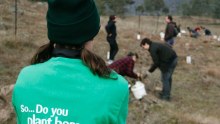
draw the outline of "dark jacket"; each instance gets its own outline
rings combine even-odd
[[[164,40],[166,41],[172,39],[174,36],[174,28],[176,25],[176,23],[175,22],[171,22],[167,24],[165,31],[165,35]]]
[[[110,20],[109,19],[108,23],[105,28],[107,33],[107,37],[109,37],[115,39],[117,35],[115,22]],[[108,35],[112,34],[111,35],[111,36]]]
[[[167,70],[169,69],[169,65],[172,63],[175,58],[177,58],[176,52],[169,46],[165,44],[158,43],[152,42],[152,44],[150,46],[149,51],[153,61],[153,63],[150,69],[149,68],[149,72],[153,72],[158,66],[159,68],[162,72],[168,71]]]
[[[207,29],[204,30],[205,34],[206,35],[211,35],[211,31]]]

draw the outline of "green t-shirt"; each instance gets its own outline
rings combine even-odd
[[[98,76],[93,74],[89,68],[83,64],[83,62],[79,59],[73,59],[58,57],[49,60],[41,64],[32,65],[24,68],[20,73],[14,88],[12,99],[13,104],[17,117],[17,123],[20,124],[125,124],[128,112],[128,100],[129,94],[127,81],[122,77],[112,71],[112,75],[118,77],[117,80],[102,78]]]

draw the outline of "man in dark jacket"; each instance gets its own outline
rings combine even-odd
[[[105,28],[107,33],[107,40],[110,46],[110,57],[108,63],[109,64],[111,64],[112,63],[114,59],[116,54],[117,54],[118,50],[118,45],[116,41],[117,32],[115,23],[116,23],[116,17],[115,15],[111,15],[109,18],[108,24],[107,24]]]
[[[172,81],[172,75],[174,71],[177,64],[177,56],[175,51],[170,47],[166,44],[164,44],[153,42],[150,39],[146,38],[144,39],[143,39],[140,45],[143,48],[149,51],[151,56],[153,60],[153,64],[152,65],[148,71],[148,73],[152,73],[157,67],[160,69],[162,76],[162,80],[163,86],[162,91],[160,94],[160,98],[164,100],[170,100],[170,96]]]
[[[177,23],[173,22],[173,20],[172,16],[168,15],[165,20],[167,24],[165,31],[165,35],[164,39],[167,44],[171,46],[173,46],[174,42],[174,39],[175,35],[174,37],[176,24]]]

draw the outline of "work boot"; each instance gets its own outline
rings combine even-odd
[[[160,95],[159,99],[167,101],[170,101],[171,100],[170,96],[166,96]]]

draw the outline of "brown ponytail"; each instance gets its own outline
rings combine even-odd
[[[82,48],[81,58],[84,63],[88,66],[93,73],[94,74],[96,74],[100,76],[100,77],[109,78],[110,78],[110,76],[111,70],[107,67],[105,62],[102,58],[88,50],[84,48],[83,50]]]
[[[100,57],[96,55],[90,51],[84,48],[83,48],[81,52],[81,58],[85,65],[88,66],[93,73],[93,74],[97,74],[98,76],[106,78],[110,78],[111,71],[106,65],[104,60]],[[54,48],[54,44],[50,42],[50,43],[44,45],[39,48],[37,52],[34,56],[31,61],[31,65],[32,64],[42,63],[48,60],[52,57],[52,53]],[[75,48],[79,48],[77,47],[79,46],[75,46]],[[82,47],[78,47],[80,48],[82,48]],[[114,79],[116,78],[111,78]],[[71,47],[73,47],[72,45]]]
[[[53,45],[54,44],[50,42],[50,43],[44,45],[39,48],[36,54],[35,54],[31,60],[31,64],[43,63],[44,62],[48,60],[52,57]]]

